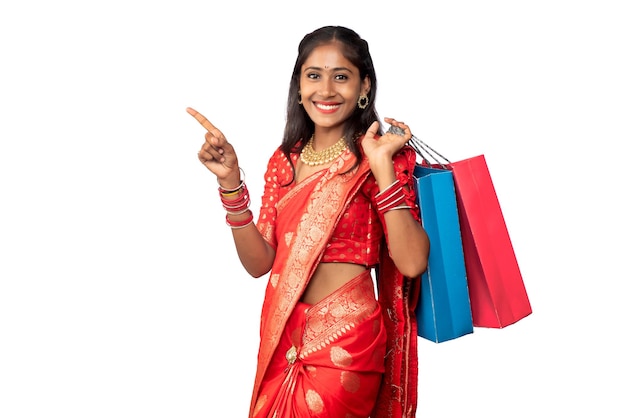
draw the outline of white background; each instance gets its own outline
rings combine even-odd
[[[485,154],[535,313],[505,330],[477,329],[472,335],[437,345],[420,338],[419,417],[479,416],[483,417],[624,416],[624,262],[623,143],[626,138],[626,14],[621,1],[325,1],[307,2],[121,1],[89,2],[61,1],[5,1],[0,8],[0,406],[1,417],[245,417],[255,369],[259,312],[266,279],[253,280],[240,267],[212,176],[196,159],[204,131],[184,110],[189,105],[204,113],[236,145],[257,214],[266,160],[281,140],[287,91],[298,42],[307,33],[326,24],[350,26],[369,41],[379,80],[378,113],[408,122],[415,134],[453,160]]]

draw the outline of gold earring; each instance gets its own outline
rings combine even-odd
[[[301,93],[302,92],[298,91],[298,104],[302,104],[302,100]]]
[[[357,104],[360,109],[364,109],[368,106],[369,102],[369,99],[367,95],[360,95],[358,100],[357,103]]]

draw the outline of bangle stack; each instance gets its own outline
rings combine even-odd
[[[226,224],[232,229],[239,229],[250,225],[253,221],[253,215],[249,208],[250,206],[250,196],[247,188],[243,180],[241,180],[239,186],[233,189],[227,189],[218,185],[218,189],[222,204],[226,212]],[[243,214],[247,212],[250,214],[246,218],[240,221],[234,221],[229,218],[229,214],[234,216]]]
[[[398,180],[397,180],[375,196],[375,202],[379,213],[384,214],[389,211],[400,209],[410,209],[410,205],[402,204],[405,200],[403,189]]]

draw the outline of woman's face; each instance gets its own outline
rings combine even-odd
[[[368,78],[361,82],[359,71],[351,62],[344,57],[337,43],[333,43],[320,46],[314,49],[301,68],[300,93],[303,107],[315,125],[316,129],[321,128],[330,129],[337,128],[342,132],[344,123],[355,110],[359,95],[369,93],[370,83]]]

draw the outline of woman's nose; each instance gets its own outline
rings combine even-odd
[[[330,97],[334,95],[334,86],[332,81],[333,80],[329,78],[327,79],[326,79],[321,82],[319,92],[320,96],[325,97]]]

